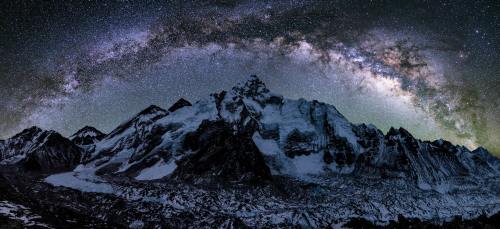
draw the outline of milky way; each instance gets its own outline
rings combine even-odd
[[[404,126],[418,137],[426,139],[445,138],[472,148],[483,145],[498,155],[500,151],[500,121],[499,6],[493,1],[446,1],[393,3],[389,1],[329,1],[221,1],[180,3],[176,2],[119,2],[53,3],[16,1],[2,4],[2,50],[0,71],[0,137],[7,137],[31,125],[56,130],[68,135],[87,124],[108,131],[149,104],[167,107],[180,97],[196,100],[220,90],[227,89],[251,74],[258,74],[273,91],[292,98],[315,99],[333,104],[352,121],[371,123],[386,131],[390,126]]]

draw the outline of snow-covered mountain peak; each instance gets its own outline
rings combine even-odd
[[[12,139],[25,138],[30,138],[44,131],[40,128],[36,126],[31,126],[33,127],[30,127],[13,136]]]
[[[78,145],[89,145],[94,144],[99,141],[103,139],[106,135],[100,131],[93,127],[89,126],[85,126],[69,137],[69,139]]]
[[[136,128],[135,127],[147,125],[154,122],[159,119],[167,115],[168,115],[168,111],[167,111],[162,108],[155,105],[150,105],[150,106],[140,112],[127,121],[123,123],[116,128],[112,131],[105,137],[108,139],[113,137],[122,133],[126,130],[132,127]]]
[[[90,126],[86,126],[80,129],[71,136],[70,138],[74,136],[85,135],[89,135],[94,136],[103,134],[105,133],[103,133],[94,127]]]
[[[81,155],[80,148],[57,132],[52,130],[43,130],[37,127],[31,127],[8,139],[0,146],[0,164],[15,164],[19,163],[30,169],[41,170],[55,170],[72,168],[72,167],[80,162]]]
[[[149,106],[137,114],[137,116],[150,115],[161,115],[165,113],[167,113],[164,109],[158,106],[154,105],[151,105]]]
[[[174,112],[179,109],[183,107],[190,106],[192,106],[192,104],[187,100],[183,98],[180,98],[180,99],[176,101],[173,105],[168,108],[169,113],[170,112]]]
[[[240,83],[236,86],[232,88],[232,91],[236,94],[245,97],[257,97],[262,96],[270,92],[267,88],[264,82],[261,80],[255,75],[251,75],[247,81],[243,83]]]
[[[99,165],[93,169],[99,167],[103,167],[108,170],[108,166],[116,166],[109,171],[115,171],[118,164],[125,166],[139,159],[148,154],[154,148],[153,145],[158,143],[164,130],[157,126],[157,121],[171,114],[162,108],[154,105],[151,105],[135,115],[127,121],[123,123],[113,130],[100,141],[88,148],[84,158],[85,162],[93,162]]]

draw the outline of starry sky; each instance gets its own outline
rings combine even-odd
[[[0,2],[0,138],[7,138],[27,127],[35,125],[69,135],[85,125],[91,125],[106,132],[152,103],[166,108],[181,97],[194,101],[206,97],[211,93],[230,88],[252,74],[258,75],[272,91],[290,98],[314,99],[334,105],[353,123],[372,123],[384,131],[393,126],[406,128],[417,137],[430,140],[444,138],[473,149],[482,145],[498,156],[500,151],[500,3],[496,1],[375,1],[250,1],[228,0],[197,1],[6,1]]]

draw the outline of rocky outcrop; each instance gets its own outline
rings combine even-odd
[[[57,133],[50,133],[44,140],[43,144],[42,144],[35,150],[31,152],[27,153],[26,159],[22,161],[23,165],[27,168],[33,170],[52,171],[50,170],[59,171],[70,170],[80,163],[81,155],[80,149],[77,147],[70,141]]]
[[[254,181],[271,180],[271,175],[269,167],[267,166],[261,153],[256,146],[248,132],[243,131],[235,132],[229,124],[221,120],[217,121],[204,121],[200,126],[197,131],[187,135],[184,144],[186,150],[193,151],[193,154],[187,156],[179,162],[177,167],[172,176],[177,179],[188,180],[198,182],[206,180],[245,181]]]

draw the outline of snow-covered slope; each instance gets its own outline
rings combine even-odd
[[[43,130],[37,127],[32,127],[25,130],[9,139],[5,140],[0,148],[0,164],[21,164],[30,169],[39,170],[58,170],[71,169],[80,163],[81,155],[81,149],[74,144],[68,139],[65,138],[55,131],[49,131]]]
[[[120,125],[100,141],[93,145],[86,154],[84,161],[90,162],[86,166],[100,171],[100,173],[120,172],[124,172],[132,165],[140,161],[142,162],[148,155],[153,154],[157,156],[163,153],[154,151],[157,144],[161,143],[161,137],[165,130],[154,125],[155,122],[168,114],[168,112],[159,107],[152,105],[139,113],[129,120]]]

